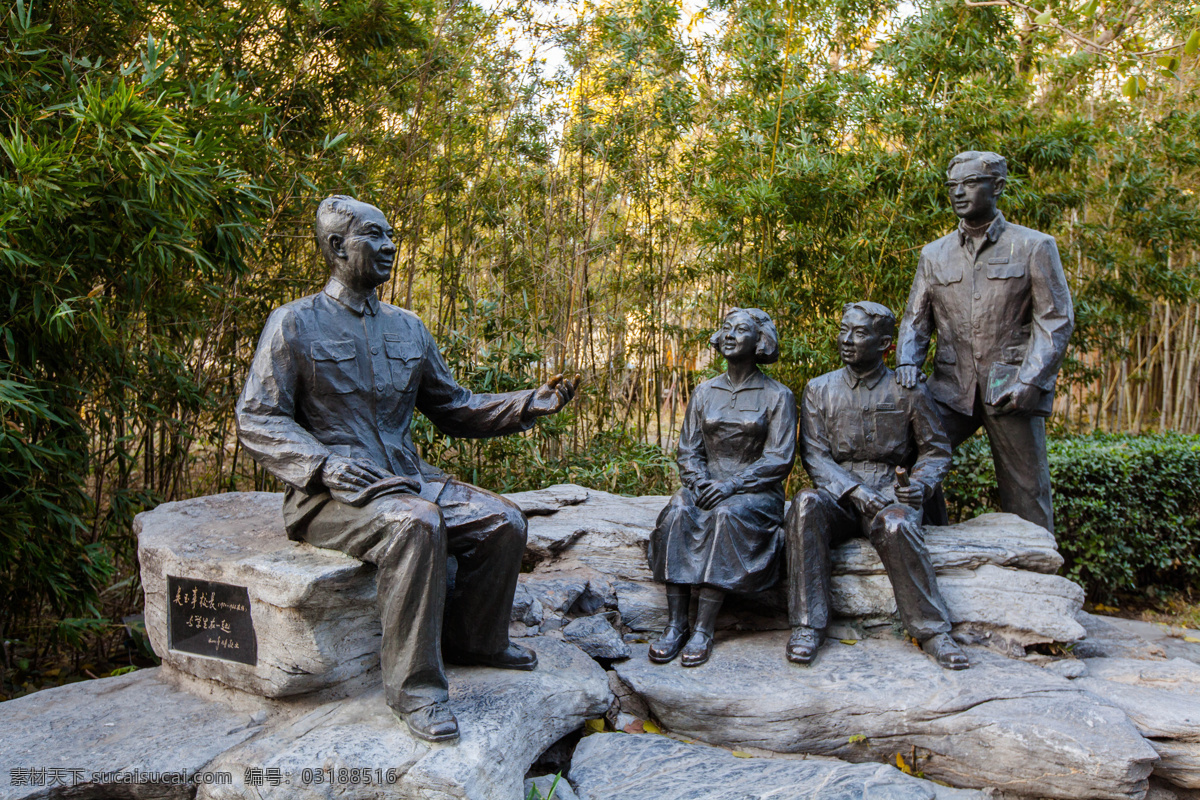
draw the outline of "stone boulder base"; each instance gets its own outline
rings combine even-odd
[[[35,798],[69,797],[73,800],[120,800],[124,798],[191,799],[196,786],[161,775],[191,774],[204,769],[217,756],[260,732],[266,714],[250,715],[195,697],[163,680],[162,669],[148,669],[117,677],[66,685],[5,702],[0,707],[0,798],[7,800],[31,800]],[[13,769],[42,769],[39,785],[17,785]],[[134,779],[122,782],[117,776],[122,773]],[[49,779],[47,770],[63,770]]]
[[[1128,659],[1085,659],[1087,673],[1074,681],[1074,685],[1091,692],[1124,711],[1159,754],[1161,760],[1153,772],[1176,786],[1200,790],[1200,666],[1181,657],[1168,661],[1148,661]]]
[[[577,747],[568,776],[580,800],[607,800],[643,797],[659,800],[846,800],[966,800],[986,797],[982,792],[945,787],[906,775],[892,766],[853,764],[827,759],[743,758],[714,747],[679,742],[662,736],[613,734],[588,735]]]
[[[531,516],[527,557],[535,566],[530,574],[522,576],[524,604],[514,620],[520,624],[514,634],[551,630],[566,624],[565,615],[594,614],[602,605],[615,604],[627,629],[649,633],[660,631],[666,622],[665,592],[651,577],[645,556],[648,540],[667,497],[627,498],[567,485],[508,496]],[[1085,600],[1081,587],[1053,573],[1063,564],[1051,533],[1012,514],[988,514],[957,525],[927,528],[927,543],[959,639],[1020,657],[1028,645],[1050,642],[1072,643],[1086,634],[1075,618]],[[832,552],[832,597],[834,612],[855,622],[838,626],[843,635],[858,638],[873,628],[889,627],[896,613],[895,599],[880,558],[868,542],[854,538]],[[718,625],[725,629],[781,629],[787,627],[781,589],[729,604]]]
[[[164,504],[135,518],[145,602],[145,624],[152,646],[165,663],[183,672],[265,697],[279,698],[327,688],[362,675],[378,664],[380,628],[373,568],[343,554],[288,540],[282,523],[282,494],[249,492],[223,494]],[[169,604],[167,575],[243,586],[248,590],[258,656],[255,666],[185,653],[169,648],[168,625]]]
[[[278,698],[324,690],[351,692],[346,683],[361,678],[378,664],[380,635],[373,568],[345,555],[288,540],[281,519],[282,495],[267,493],[229,493],[162,505],[136,518],[148,635],[164,662],[180,671],[265,697]],[[564,628],[575,618],[616,611],[626,631],[660,631],[665,621],[665,591],[650,577],[645,554],[647,542],[666,497],[628,498],[566,485],[509,495],[531,518],[527,559],[534,571],[523,576],[513,615],[513,636],[535,635]],[[1036,642],[1073,642],[1085,634],[1075,617],[1084,599],[1078,586],[1051,573],[1062,563],[1048,532],[1010,515],[987,515],[960,525],[928,529],[928,545],[960,639],[1016,655]],[[257,663],[251,666],[170,649],[168,575],[246,587],[257,641]],[[896,608],[891,588],[877,555],[866,541],[853,540],[834,550],[833,603],[836,612],[859,620],[838,635],[856,638],[892,624]],[[781,590],[739,604],[731,601],[721,621],[722,628],[785,629]]]
[[[218,758],[212,768],[234,773],[234,785],[201,787],[197,800],[258,800],[262,789],[246,785],[242,779],[248,767],[277,768],[291,777],[291,784],[270,789],[271,800],[326,800],[355,796],[377,799],[416,800],[520,798],[526,771],[543,750],[590,718],[602,715],[612,700],[604,670],[573,645],[546,639],[527,640],[539,654],[539,668],[531,673],[478,668],[449,668],[451,703],[463,732],[457,745],[429,745],[413,738],[387,707],[381,689],[346,700],[332,702],[273,729]],[[386,782],[356,787],[343,782],[303,783],[302,778],[306,768],[337,776],[342,768],[366,770],[373,778],[382,772]],[[395,783],[386,783],[388,771],[394,770]]]
[[[527,769],[547,747],[591,718],[600,717],[613,701],[605,671],[573,645],[538,637],[526,642],[538,652],[540,665],[533,673],[477,668],[449,668],[451,703],[463,731],[459,744],[431,746],[412,737],[388,709],[379,685],[355,696],[315,707],[304,698],[261,702],[253,715],[231,709],[247,699],[236,690],[221,689],[205,700],[174,686],[177,678],[190,687],[193,677],[165,675],[166,667],[44,691],[0,705],[0,800],[55,798],[107,800],[235,800],[345,798],[389,800],[519,800]],[[82,768],[85,781],[73,787],[68,772],[65,785],[13,786],[11,768],[25,767]],[[229,776],[226,782],[190,784],[143,778],[123,781],[114,774],[196,771]],[[259,770],[257,784],[245,780],[250,769]]]
[[[871,639],[851,645],[827,641],[811,668],[798,667],[784,660],[785,631],[718,636],[713,658],[699,669],[649,663],[644,645],[635,648],[631,660],[614,665],[619,677],[648,702],[651,712],[671,733],[733,747],[834,756],[853,762],[876,761],[893,764],[899,753],[930,777],[964,788],[997,787],[1007,793],[1047,798],[1142,798],[1157,754],[1123,712],[1053,673],[976,648],[970,648],[971,669],[957,672],[942,670],[907,640]]]

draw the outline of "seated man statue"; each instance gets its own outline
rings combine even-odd
[[[813,661],[830,620],[830,546],[860,533],[868,537],[880,556],[890,580],[904,626],[941,667],[965,670],[970,662],[949,634],[951,624],[924,541],[921,506],[945,476],[950,464],[950,446],[941,421],[923,383],[907,389],[898,385],[883,360],[896,332],[896,317],[887,307],[870,301],[845,305],[838,338],[839,353],[846,367],[811,380],[804,391],[801,412],[800,455],[815,488],[802,490],[791,505],[785,523],[787,565],[789,581],[789,620],[793,630],[787,648],[787,659],[804,665]]]
[[[424,462],[415,450],[409,426],[416,408],[450,436],[485,437],[527,431],[537,417],[556,413],[573,397],[577,383],[556,376],[540,389],[500,394],[474,394],[455,383],[429,331],[412,312],[378,301],[375,289],[389,278],[396,250],[391,227],[379,209],[345,196],[324,199],[316,214],[315,235],[332,276],[322,291],[275,309],[266,323],[236,412],[240,441],[255,460],[286,485],[283,513],[288,536],[320,547],[336,549],[376,565],[382,629],[381,660],[387,703],[417,737],[433,742],[457,739],[459,725],[450,709],[443,661],[531,671],[537,665],[536,653],[508,641],[508,624],[526,539],[526,521],[520,509],[502,497],[457,481]],[[454,556],[458,567],[448,588],[448,554]]]

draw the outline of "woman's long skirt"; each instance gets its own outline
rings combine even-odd
[[[685,487],[675,494],[660,514],[649,542],[648,559],[655,579],[664,582],[707,586],[740,593],[755,593],[769,588],[777,582],[783,538],[782,528],[784,507],[782,490],[764,493],[735,494],[707,512],[697,506],[689,489]]]

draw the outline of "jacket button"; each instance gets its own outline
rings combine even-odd
[[[379,352],[379,348],[377,347],[371,347],[371,353],[376,356]],[[978,299],[978,295],[976,295],[977,300]]]
[[[974,295],[974,299],[977,300],[981,299],[981,293],[975,293]]]

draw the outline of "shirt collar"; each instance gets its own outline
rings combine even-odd
[[[722,373],[713,381],[712,386],[719,389],[736,393],[736,392],[752,388],[756,389],[764,387],[766,378],[763,373],[756,370],[744,383],[735,388],[730,381],[727,373]]]
[[[379,312],[379,302],[375,292],[371,291],[364,297],[358,295],[336,278],[331,277],[322,291],[329,296],[358,315],[368,314],[374,316]]]
[[[985,234],[987,240],[994,244],[1003,232],[1007,223],[1001,211],[997,210],[996,215],[987,228]],[[965,246],[968,238],[968,234],[963,220],[960,220],[958,227],[959,241],[961,246]]]
[[[887,368],[885,364],[880,362],[876,368],[861,378],[859,377],[848,367],[843,368],[843,377],[849,387],[853,389],[858,388],[860,384],[865,384],[868,389],[874,389],[887,373]]]

